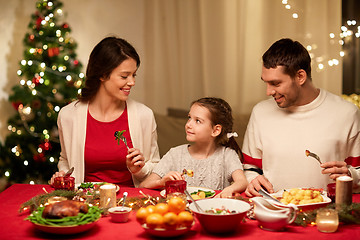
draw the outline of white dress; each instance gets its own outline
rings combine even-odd
[[[219,147],[212,155],[205,159],[196,159],[191,156],[188,150],[188,144],[184,144],[170,149],[163,157],[159,163],[155,166],[153,172],[160,176],[161,178],[171,171],[176,171],[181,172],[185,169],[194,171],[194,177],[184,176],[188,186],[192,186],[205,187],[218,190],[221,190],[228,186],[232,183],[232,173],[237,169],[243,170],[242,164],[237,154],[233,149],[224,147]]]

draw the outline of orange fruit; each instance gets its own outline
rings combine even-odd
[[[189,227],[192,225],[194,218],[192,214],[190,212],[186,211],[183,211],[178,214],[178,221],[179,225]]]
[[[172,197],[168,202],[168,207],[170,212],[173,212],[177,214],[185,210],[186,206],[186,204],[184,200],[178,197]]]
[[[146,208],[149,213],[155,213],[155,206],[154,205],[150,205],[146,207]]]
[[[151,214],[147,216],[146,221],[147,226],[150,228],[159,228],[163,226],[163,216],[161,214],[157,213],[151,213]]]
[[[155,205],[155,212],[160,214],[163,215],[167,213],[168,213],[168,205],[165,203],[159,203]]]
[[[177,227],[178,223],[178,218],[177,214],[176,214],[173,212],[170,212],[166,213],[163,217],[164,224],[166,229],[175,229]]]
[[[137,221],[141,224],[145,223],[147,216],[150,214],[146,208],[142,207],[136,212],[136,217]]]

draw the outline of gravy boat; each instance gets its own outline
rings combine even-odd
[[[279,204],[274,201],[265,199],[262,197],[254,197],[250,199],[254,204],[254,213],[255,217],[258,221],[258,224],[261,229],[272,231],[281,231],[285,229],[287,225],[293,223],[296,218],[297,214],[297,207],[294,205],[285,205]]]

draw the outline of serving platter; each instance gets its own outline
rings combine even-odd
[[[44,225],[32,222],[35,228],[41,231],[53,234],[59,234],[64,235],[75,234],[87,231],[94,227],[98,219],[96,221],[89,223],[81,225],[63,226],[58,226]]]
[[[300,204],[296,205],[298,209],[300,209],[304,211],[309,210],[311,210],[323,207],[331,203],[331,199],[327,196],[327,192],[325,191],[321,191],[320,193],[323,199],[323,201],[321,202],[304,204]],[[280,200],[282,196],[284,191],[289,191],[292,189],[282,189],[284,190],[279,190],[278,192],[271,194],[270,195],[279,200]],[[300,189],[302,189],[301,187]],[[305,187],[304,189],[306,189]]]
[[[187,186],[187,191],[191,194],[192,194],[199,191],[199,190],[203,191],[208,192],[208,191],[212,193],[212,195],[205,198],[204,199],[210,198],[214,197],[216,193],[213,189],[202,187],[191,186]],[[165,198],[166,198],[166,192],[167,191],[163,190],[160,193],[160,195]],[[188,201],[191,201],[190,198],[187,198]],[[199,200],[201,200],[200,198]]]

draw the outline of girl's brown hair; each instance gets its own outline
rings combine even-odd
[[[227,134],[233,132],[233,121],[232,110],[229,104],[224,100],[220,98],[210,97],[204,97],[194,101],[191,105],[197,104],[206,108],[209,110],[211,116],[210,117],[213,126],[218,124],[222,126],[221,133],[217,136],[215,140],[217,144],[234,149],[239,155],[241,162],[243,158],[242,152],[235,139],[233,136],[228,139]]]

